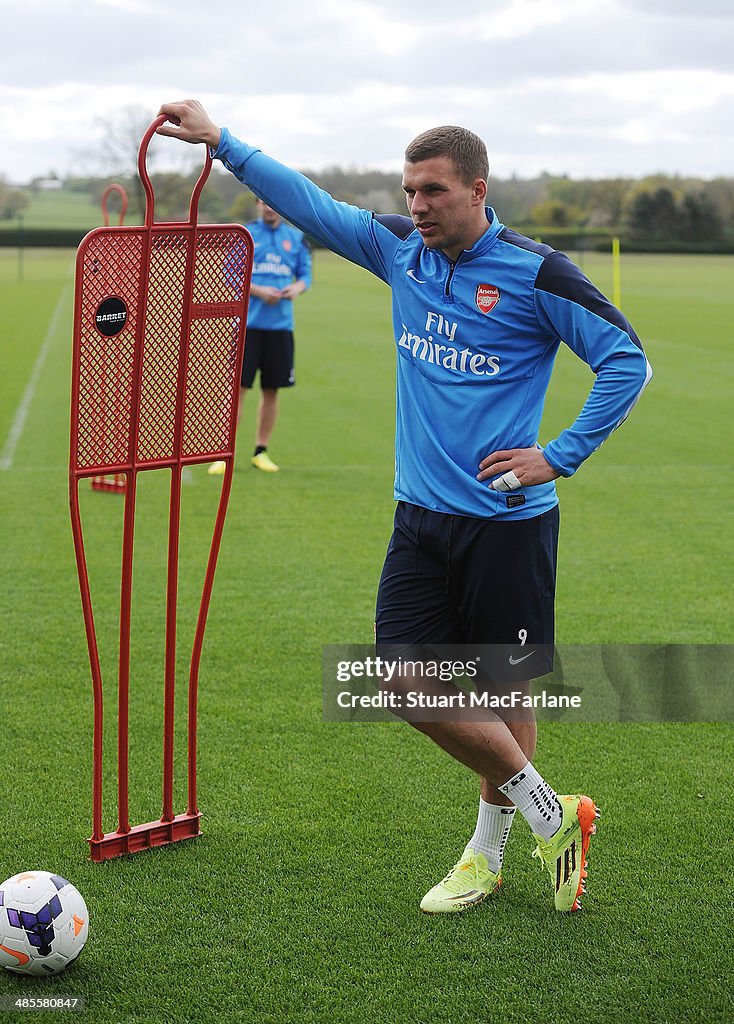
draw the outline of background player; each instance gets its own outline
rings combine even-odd
[[[302,232],[284,221],[280,214],[258,198],[258,218],[246,225],[252,236],[255,248],[241,384],[239,412],[240,418],[247,391],[253,386],[256,374],[260,373],[261,396],[257,412],[256,443],[251,461],[253,466],[265,472],[276,472],[279,468],[267,452],[278,414],[278,391],[295,385],[293,300],[311,285],[311,252]],[[225,462],[214,462],[208,472],[215,475],[224,473]]]

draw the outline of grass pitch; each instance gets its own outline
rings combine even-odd
[[[660,1024],[729,1021],[731,878],[729,773],[734,747],[730,725],[549,725],[542,728],[536,764],[559,790],[588,790],[605,812],[590,855],[590,884],[581,915],[556,916],[548,881],[531,858],[528,828],[518,819],[510,839],[502,893],[474,912],[443,919],[419,915],[418,899],[454,862],[474,826],[477,790],[469,774],[405,725],[322,723],[320,667],[323,644],[370,642],[375,588],[390,529],[394,376],[387,288],[333,256],[317,253],[314,288],[298,303],[297,387],[281,396],[281,416],[271,450],[283,471],[271,477],[249,468],[255,404],[249,395],[239,438],[239,457],[201,666],[200,783],[203,838],[96,866],[86,858],[91,814],[91,688],[68,516],[67,487],[72,254],[27,251],[23,283],[18,283],[14,253],[0,253],[0,508],[3,542],[0,689],[0,876],[31,868],[51,869],[73,880],[87,899],[92,921],[88,947],[67,974],[45,981],[0,975],[0,996],[85,996],[88,1021],[368,1022],[645,1022]],[[557,611],[559,642],[731,643],[731,464],[722,442],[730,431],[732,258],[634,257],[623,260],[624,307],[644,341],[657,377],[628,422],[571,480],[559,483],[563,514]],[[135,575],[131,814],[145,822],[160,813],[163,621],[167,476],[151,473],[141,476]],[[84,490],[84,513],[103,664],[113,668],[122,504],[118,497]],[[181,572],[181,645],[190,638],[219,484],[196,466],[186,475]],[[592,379],[586,367],[563,351],[546,407],[543,440],[574,418]],[[611,269],[606,257],[585,257],[585,271],[609,293]],[[183,809],[184,771],[177,759],[177,810]]]

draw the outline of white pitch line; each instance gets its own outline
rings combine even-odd
[[[24,393],[18,406],[0,457],[0,470],[9,470],[12,466],[17,445],[21,437],[43,367],[57,328],[59,318],[67,299],[69,287],[65,286],[62,290],[53,313],[43,342]]]

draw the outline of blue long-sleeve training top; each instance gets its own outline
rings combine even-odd
[[[224,127],[215,156],[260,198],[323,245],[376,275],[392,287],[394,338],[397,355],[397,390],[395,498],[438,511],[484,518],[527,518],[541,514],[558,503],[554,482],[528,487],[511,493],[497,492],[476,479],[479,462],[493,451],[537,446],[543,405],[559,343],[565,342],[597,375],[577,420],[543,448],[545,458],[562,476],[569,476],[624,421],[652,375],[640,341],[628,321],[564,254],[504,227],[492,209],[487,207],[487,231],[453,263],[442,251],[426,247],[409,217],[375,214],[335,200],[307,178],[238,140]]]

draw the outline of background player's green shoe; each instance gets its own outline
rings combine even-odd
[[[500,873],[491,871],[488,866],[487,858],[480,852],[467,848],[459,861],[447,876],[424,896],[420,904],[420,909],[426,913],[445,913],[458,912],[476,906],[498,889],[501,883]]]
[[[276,472],[279,470],[279,466],[274,463],[266,451],[263,451],[251,458],[252,465],[256,468],[266,472]]]
[[[563,815],[560,829],[547,841],[535,834],[538,845],[532,856],[539,858],[550,874],[555,890],[555,908],[560,911],[576,911],[581,908],[580,897],[585,891],[585,882],[587,875],[587,857],[590,838],[596,830],[595,819],[599,817],[599,812],[590,798],[583,795],[558,796]]]

